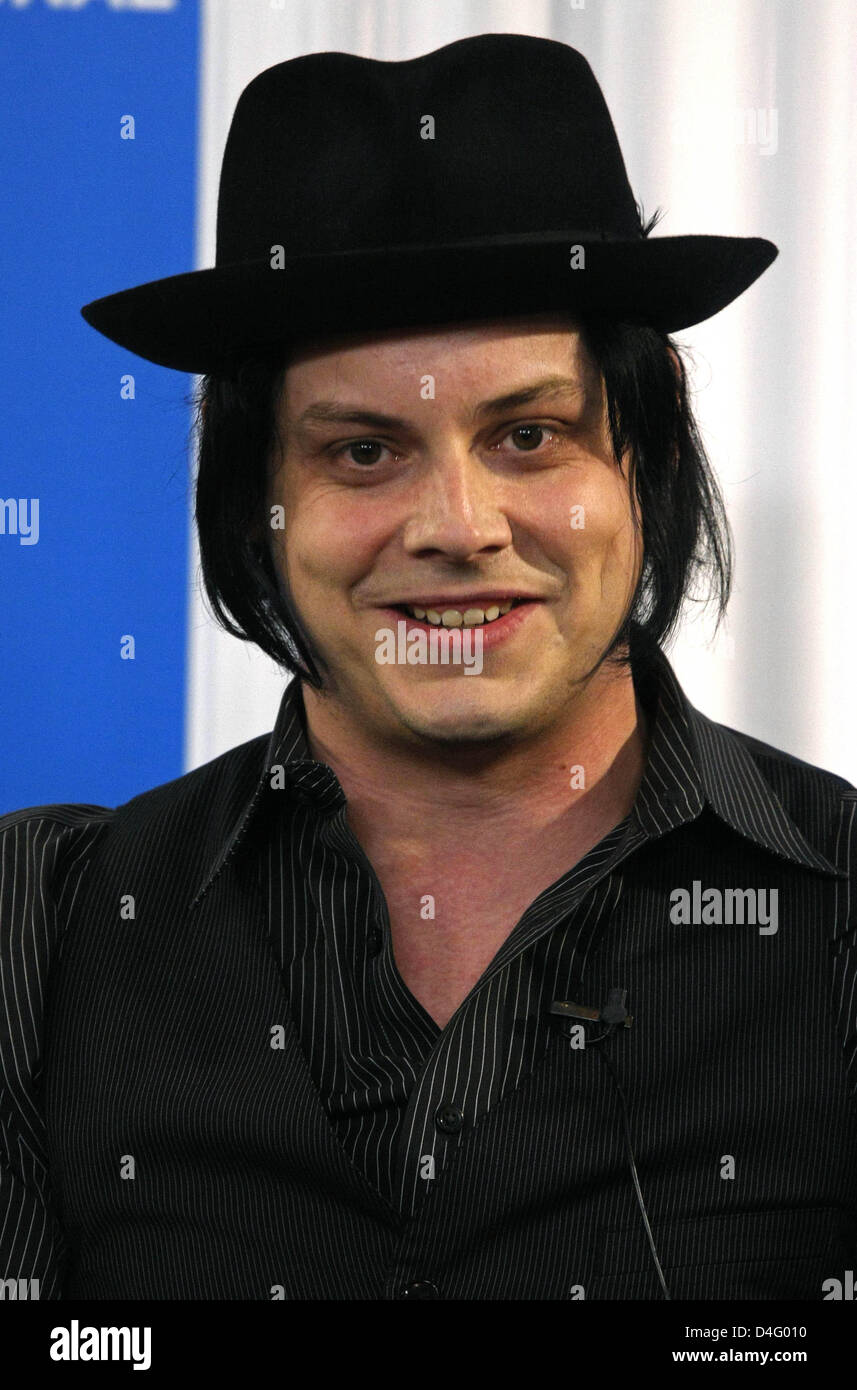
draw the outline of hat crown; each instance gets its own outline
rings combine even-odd
[[[460,40],[417,58],[391,63],[334,51],[307,55],[267,68],[245,88],[236,107],[224,152],[218,201],[216,262],[220,265],[268,259],[272,245],[283,245],[287,256],[400,246],[441,245],[473,239],[564,233],[606,240],[640,237],[639,216],[610,114],[591,68],[582,54],[560,42],[521,35],[489,34]]]
[[[150,361],[193,373],[227,373],[251,356],[283,353],[288,344],[328,336],[557,312],[569,316],[620,319],[672,332],[708,318],[736,298],[772,263],[778,248],[765,238],[699,235],[651,237],[644,232],[607,105],[586,59],[564,43],[524,35],[490,34],[462,39],[414,59],[391,63],[335,51],[305,55],[266,69],[243,90],[235,109],[223,157],[217,212],[216,264],[108,294],[82,307],[87,323]]]

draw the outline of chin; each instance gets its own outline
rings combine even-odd
[[[532,726],[532,711],[528,700],[526,709],[508,690],[503,698],[493,702],[477,690],[472,694],[447,688],[431,692],[423,691],[422,698],[411,695],[401,700],[388,695],[389,702],[400,722],[414,733],[430,740],[451,745],[490,743],[504,739]],[[480,677],[471,677],[475,685],[479,683]]]

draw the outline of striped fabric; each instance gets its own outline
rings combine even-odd
[[[41,1298],[660,1298],[661,1293],[628,1169],[621,1104],[598,1048],[608,1049],[627,1103],[634,1154],[660,1260],[673,1298],[816,1298],[857,1259],[857,921],[850,882],[857,853],[857,791],[845,781],[708,720],[690,706],[662,653],[649,670],[635,664],[635,685],[653,724],[647,767],[631,814],[531,904],[468,997],[442,1030],[412,996],[395,970],[384,898],[371,866],[345,823],[346,799],[332,770],[309,757],[299,682],[287,687],[274,731],[116,809],[69,804],[28,809],[0,818],[0,1081],[0,1273],[40,1281]],[[569,1035],[549,1007],[555,999],[602,1006],[611,987],[626,988],[633,1022],[598,1045],[589,1023]],[[676,890],[684,890],[691,921],[676,920]]]

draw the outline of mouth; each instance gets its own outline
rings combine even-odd
[[[441,604],[423,606],[408,604],[390,605],[392,610],[432,627],[457,628],[486,627],[502,619],[514,608],[537,601],[523,596],[501,601],[492,601],[479,604],[475,601],[465,604],[463,600],[456,606]]]

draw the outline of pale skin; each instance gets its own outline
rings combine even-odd
[[[372,864],[386,899],[396,965],[409,990],[441,1028],[450,1020],[532,901],[569,869],[630,812],[645,767],[648,733],[628,669],[598,664],[626,614],[639,576],[643,546],[632,512],[626,465],[612,456],[601,381],[571,320],[556,314],[427,330],[354,335],[307,344],[286,369],[278,415],[284,447],[271,472],[269,502],[285,507],[285,529],[273,531],[275,556],[303,623],[328,666],[326,692],[302,683],[311,754],[333,768],[348,798],[347,823]],[[466,677],[462,666],[378,664],[375,632],[396,620],[389,607],[436,594],[465,600],[489,589],[535,599],[513,633],[484,653],[482,674]],[[477,407],[550,377],[571,383],[563,392],[540,389],[532,400],[477,413]],[[394,418],[384,423],[311,419],[305,413],[320,402]],[[434,897],[435,918],[420,915],[423,895]],[[571,526],[572,508],[583,506],[584,525]],[[434,398],[425,395],[425,377],[434,378]]]

